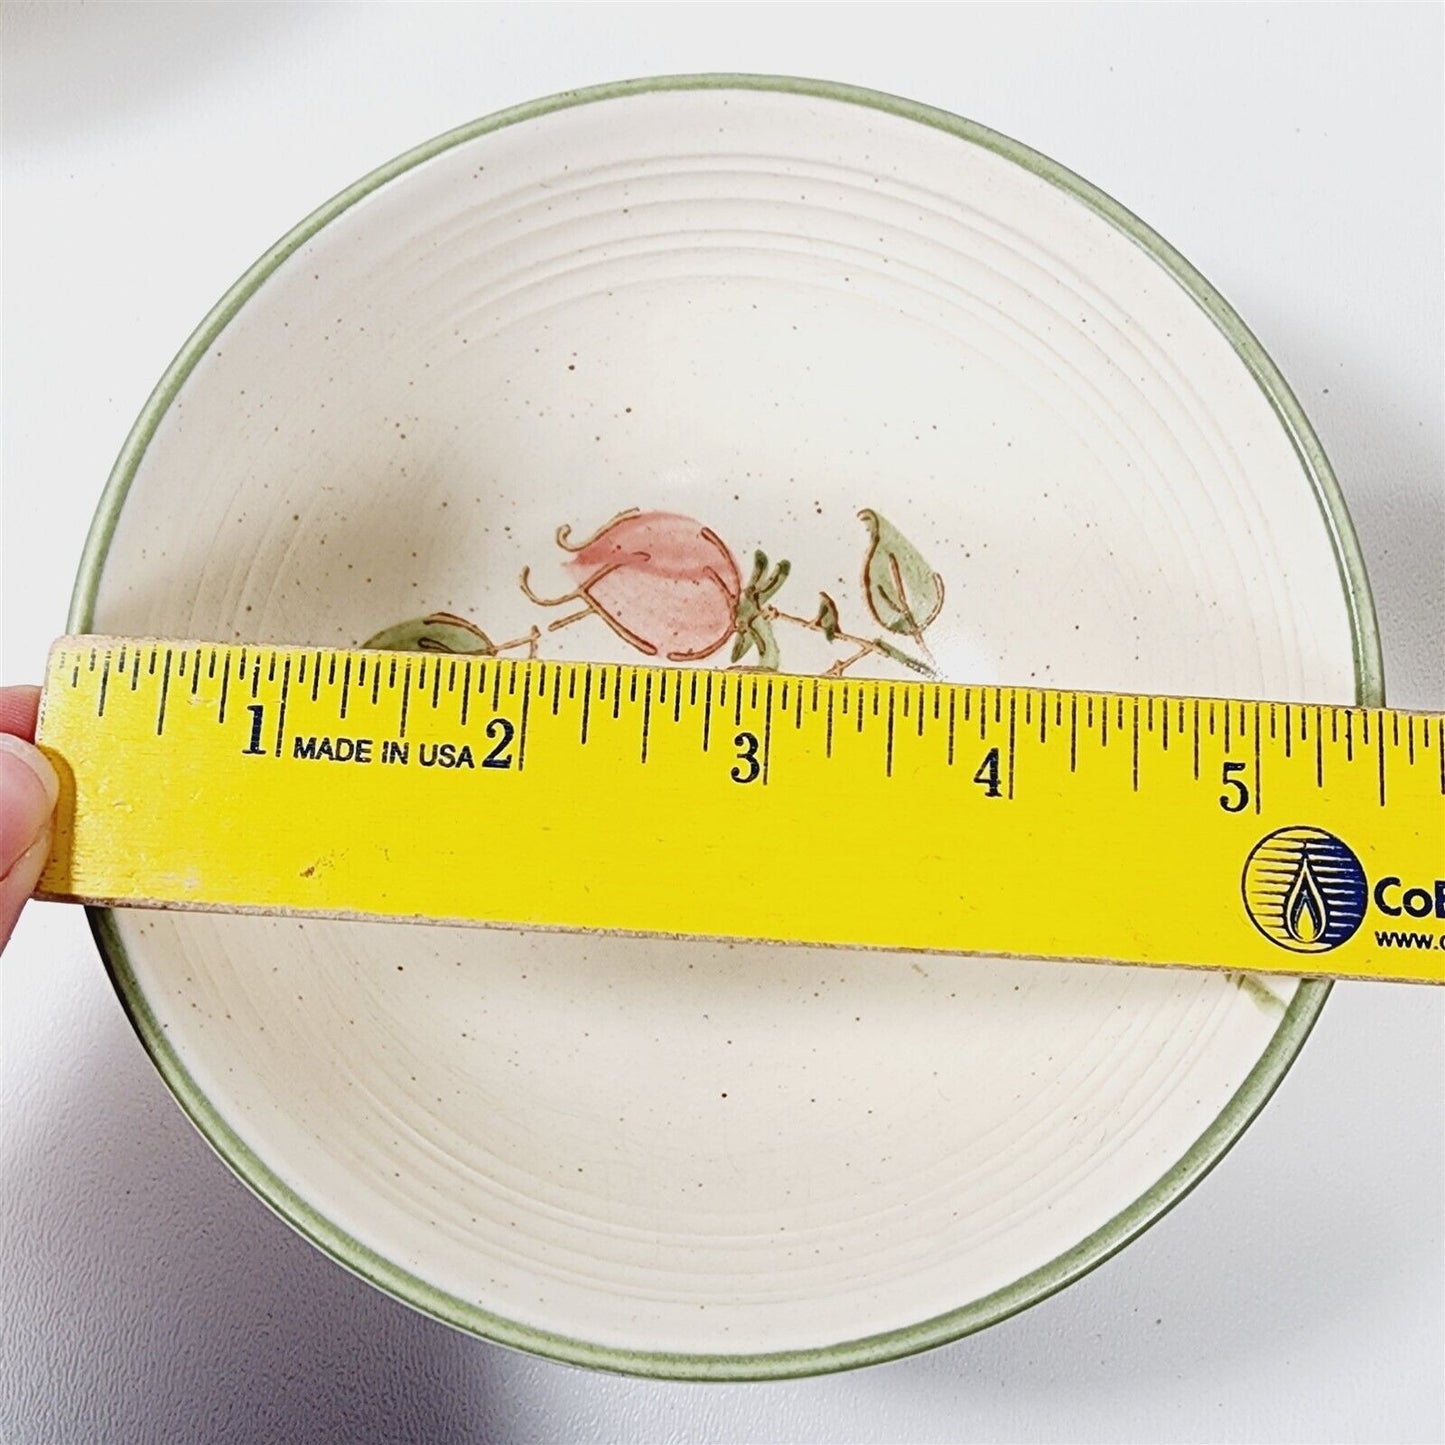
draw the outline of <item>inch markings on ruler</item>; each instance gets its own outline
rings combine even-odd
[[[82,901],[739,938],[891,949],[1200,965],[1238,970],[1445,981],[1445,717],[1349,706],[597,664],[132,639],[69,638],[51,653],[39,739],[60,765],[65,790],[43,894]],[[881,865],[907,885],[884,898],[859,880]]]

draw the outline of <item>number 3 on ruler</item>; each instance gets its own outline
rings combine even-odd
[[[740,784],[750,783],[757,779],[761,771],[761,765],[757,756],[759,740],[753,732],[741,731],[736,736],[734,741],[737,752],[738,764],[733,766],[730,771],[731,780]]]

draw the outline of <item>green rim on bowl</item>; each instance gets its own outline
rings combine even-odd
[[[127,1014],[171,1092],[211,1146],[264,1202],[322,1251],[372,1284],[434,1317],[489,1340],[566,1362],[643,1376],[711,1380],[753,1380],[818,1374],[893,1359],[951,1341],[1017,1313],[1068,1285],[1118,1251],[1179,1201],[1231,1147],[1275,1090],[1310,1032],[1330,989],[1326,980],[1303,981],[1267,1048],[1221,1113],[1171,1170],[1131,1205],[1070,1250],[995,1293],[901,1329],[807,1350],[724,1356],[622,1350],[546,1332],[500,1317],[417,1278],[347,1235],[288,1187],[223,1120],[169,1044],[138,985],[111,912],[95,909],[89,913],[95,938]],[[1384,686],[1377,626],[1362,557],[1336,477],[1302,409],[1273,362],[1228,303],[1189,263],[1142,221],[1097,188],[1041,154],[980,125],[912,101],[847,85],[783,77],[723,74],[656,78],[615,83],[561,94],[502,111],[435,138],[389,162],[337,195],[272,246],[230,289],[187,341],[152,393],[118,456],[87,539],[72,599],[69,630],[88,632],[110,543],[126,495],[157,427],[192,370],[248,299],[291,254],[358,201],[411,168],[476,137],[560,110],[655,91],[738,90],[788,93],[864,106],[923,124],[999,154],[1073,196],[1142,248],[1186,290],[1228,340],[1268,400],[1299,457],[1329,531],[1351,623],[1357,702],[1382,705]]]

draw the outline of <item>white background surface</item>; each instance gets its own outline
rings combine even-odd
[[[624,7],[7,5],[4,15],[3,681],[32,680],[59,631],[89,515],[132,418],[193,324],[270,242],[322,200],[394,153],[478,114],[575,85],[665,71],[750,70],[825,76],[890,90],[965,114],[1036,146],[1102,186],[1172,240],[1239,308],[1300,395],[1342,479],[1376,590],[1393,704],[1445,707],[1445,304],[1442,300],[1442,10],[1438,7]],[[1066,1293],[984,1334],[913,1360],[836,1378],[761,1386],[674,1386],[596,1376],[501,1351],[434,1324],[344,1274],[281,1225],[215,1160],[169,1098],[125,1024],[78,911],[32,908],[3,961],[3,1160],[0,1164],[0,1440],[39,1441],[1029,1441],[1440,1441],[1445,1432],[1445,992],[1342,984],[1277,1098],[1215,1174],[1141,1241]]]

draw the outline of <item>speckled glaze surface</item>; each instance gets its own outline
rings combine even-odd
[[[375,638],[560,657],[756,665],[905,677],[918,661],[953,679],[1326,699],[1368,697],[1379,684],[1368,598],[1326,462],[1273,367],[1205,283],[1106,197],[1002,137],[902,101],[803,82],[716,78],[626,85],[538,104],[443,138],[359,184],[289,236],[219,305],[163,382],[120,460],[87,553],[73,623],[98,630],[337,645]],[[721,1378],[813,1373],[907,1353],[987,1324],[1043,1297],[1111,1253],[1190,1187],[1262,1105],[1309,1029],[1325,990],[1206,974],[250,918],[108,914],[95,925],[125,1005],[180,1101],[241,1176],[320,1246],[385,1289],[466,1329],[556,1357],[639,1373]],[[908,818],[862,818],[828,857],[798,857],[795,876],[844,868],[888,910],[909,908]],[[748,887],[747,839],[737,840],[737,887]],[[438,828],[485,828],[485,817],[456,815]]]

